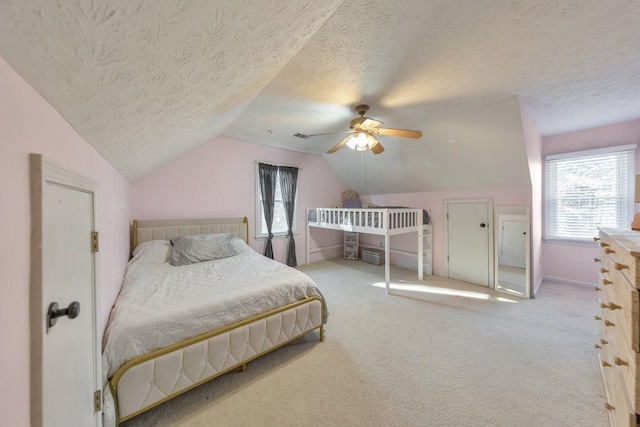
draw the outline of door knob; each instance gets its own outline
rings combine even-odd
[[[68,307],[64,309],[60,309],[58,303],[54,302],[50,304],[47,314],[47,322],[48,328],[55,326],[57,322],[57,318],[60,317],[67,316],[71,319],[75,319],[79,315],[80,311],[80,303],[77,301],[73,301],[75,302],[70,303]]]
[[[480,226],[481,227],[483,228],[487,226],[486,225],[485,223],[481,223]]]

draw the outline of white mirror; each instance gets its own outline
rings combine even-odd
[[[529,209],[525,207],[497,207],[495,211],[496,238],[495,251],[495,289],[509,294],[529,298],[530,276],[529,262],[530,228]]]

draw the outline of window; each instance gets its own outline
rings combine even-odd
[[[287,234],[287,224],[286,217],[280,184],[280,173],[278,170],[276,181],[274,212],[274,217],[272,227],[272,234],[275,236]],[[257,197],[256,210],[256,237],[267,237],[267,227],[263,208],[259,177],[256,165],[256,193]],[[292,227],[293,232],[297,234],[297,194],[296,190],[296,200],[294,214],[294,219]]]
[[[611,148],[591,150],[547,156],[545,160],[545,239],[567,241],[591,241],[598,233],[597,227],[629,228],[633,216],[635,145],[626,145]]]

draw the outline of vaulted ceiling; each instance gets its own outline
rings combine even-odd
[[[386,151],[378,156],[344,149],[326,157],[347,185],[367,194],[445,189],[527,185],[528,177],[517,95],[523,98],[541,134],[548,135],[640,118],[640,2],[588,0],[580,1],[558,0],[475,2],[460,0],[288,0],[252,0],[147,2],[142,0],[71,1],[5,0],[0,3],[0,53],[72,126],[125,176],[133,181],[218,135],[321,154],[343,138],[339,135],[299,139],[292,135],[344,131],[355,114],[352,106],[363,102],[372,105],[368,115],[384,122],[385,126],[422,130],[425,136],[420,140],[380,137]]]

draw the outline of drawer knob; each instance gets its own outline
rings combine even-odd
[[[621,306],[614,303],[609,303],[607,307],[608,309],[613,310],[621,309],[622,308]]]
[[[598,321],[598,320],[602,320],[601,317],[597,316],[594,316],[594,319]]]
[[[604,345],[608,344],[608,341],[607,341],[603,339],[600,340],[600,341],[602,345]]]
[[[599,244],[601,247],[605,247],[609,246],[609,244],[604,242],[600,242]]]
[[[615,410],[615,407],[610,404],[607,402],[605,402],[605,408],[610,411]]]
[[[594,258],[594,262],[597,262],[595,263],[600,262],[601,262],[601,259],[597,258]]]
[[[628,269],[630,267],[627,265],[616,262],[614,264],[614,268],[619,271],[624,269]]]
[[[598,344],[595,344],[594,347],[595,349],[599,349],[603,348]]]
[[[625,361],[617,357],[614,358],[614,363],[618,366],[628,366],[628,362]]]
[[[613,282],[607,279],[602,279],[602,284],[604,285],[608,285],[613,283]]]
[[[593,240],[597,242],[598,241],[601,239],[599,237],[595,237],[594,235]]]
[[[604,268],[601,268],[600,271],[601,273],[605,273],[609,272],[609,270]]]
[[[601,290],[601,288],[599,287],[595,287],[595,291],[598,292],[602,291]]]
[[[606,361],[602,361],[601,365],[604,367],[611,367],[612,365]]]
[[[607,320],[605,320],[604,323],[605,326],[615,326],[615,324],[614,323]]]
[[[609,248],[605,248],[604,252],[606,253],[604,254],[610,254],[615,253],[615,251]]]

